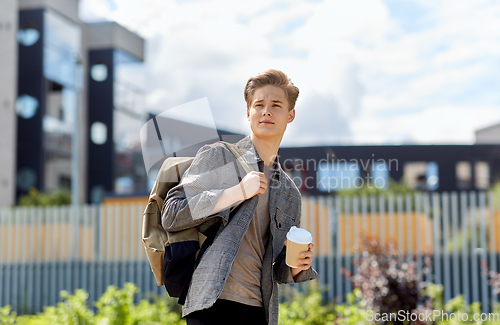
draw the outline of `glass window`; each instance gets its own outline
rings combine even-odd
[[[71,178],[67,176],[63,176],[63,175],[59,177],[59,188],[69,190],[67,191],[71,190]]]
[[[46,114],[47,115],[60,120],[64,120],[63,93],[63,86],[55,82],[49,81],[49,91],[47,95],[47,99]]]
[[[100,122],[94,122],[91,127],[90,134],[90,135],[92,142],[98,145],[101,145],[107,142],[107,127],[104,123]]]
[[[438,164],[435,162],[408,162],[404,164],[403,175],[405,181],[408,186],[419,191],[432,190],[438,189],[439,185],[439,173]]]
[[[49,79],[64,85],[68,87],[74,87],[76,88],[79,83],[78,78],[80,77],[79,72],[79,66],[72,57],[70,57],[61,52],[56,49],[46,47],[44,50],[44,73],[45,77]]]
[[[462,190],[469,189],[472,185],[472,176],[471,163],[467,161],[460,161],[456,163],[456,183],[457,189]]]
[[[427,189],[432,191],[438,189],[439,185],[439,175],[438,164],[435,162],[429,162],[428,164],[427,162],[426,179],[426,183]]]
[[[383,162],[375,162],[372,166],[371,174],[372,178],[370,186],[374,186],[378,188],[388,188],[389,184],[389,169],[387,163]]]
[[[132,194],[134,191],[134,181],[132,177],[128,176],[124,176],[116,178],[115,183],[115,192],[118,194]]]
[[[114,57],[113,76],[107,74],[105,78],[112,77],[114,90],[113,98],[114,104],[113,129],[114,131],[113,138],[117,160],[115,162],[115,193],[129,194],[142,192],[146,192],[152,184],[148,180],[145,167],[145,161],[142,157],[141,138],[141,129],[146,122],[148,117],[144,110],[144,93],[140,86],[141,82],[140,78],[141,74],[137,69],[142,66],[141,62],[124,52],[119,50],[114,50]],[[171,148],[181,147],[178,139],[163,136],[163,144]],[[97,76],[92,76],[99,78],[103,76],[108,73],[96,71]],[[158,140],[155,132],[156,139]]]
[[[103,199],[105,194],[105,190],[104,186],[98,185],[94,186],[93,186],[91,190],[90,197],[91,203],[95,204],[99,204],[101,203]]]
[[[92,79],[98,82],[101,82],[106,80],[108,76],[108,68],[106,64],[100,63],[102,64],[96,64],[91,67],[91,75]]]
[[[357,188],[363,185],[361,179],[359,176],[359,169],[357,163],[343,162],[338,162],[328,163],[322,162],[319,166],[317,174],[317,178],[318,190],[324,192],[336,191],[344,189]]]
[[[64,17],[55,11],[48,9],[44,11],[44,35],[43,72],[48,86],[45,99],[45,109],[43,119],[44,145],[44,164],[46,169],[44,182],[45,190],[53,190],[68,186],[67,180],[71,178],[72,142],[75,129],[76,114],[80,104],[81,92],[83,81],[82,66],[80,62],[82,55],[82,34],[80,25]]]
[[[31,46],[35,44],[36,44],[40,37],[40,34],[38,30],[34,28],[22,28],[24,29],[19,29],[17,33],[17,39],[19,43],[27,47]]]
[[[67,87],[81,88],[83,81],[83,77],[81,73],[81,64],[79,63],[82,56],[82,51],[81,47],[82,39],[82,35],[80,26],[51,10],[46,10],[44,16],[45,29],[44,40],[44,73],[47,78],[57,82]]]
[[[17,98],[15,108],[17,114],[21,117],[25,119],[29,119],[33,117],[36,113],[38,109],[39,105],[39,101],[34,97],[27,95],[22,95]]]
[[[17,184],[17,188],[23,191],[28,191],[31,187],[36,186],[37,178],[37,176],[36,171],[31,168],[26,167],[21,169],[20,169],[17,174],[16,180]]]
[[[82,35],[80,26],[72,21],[52,10],[49,9],[44,12],[44,18],[45,34],[44,38],[46,46],[56,49],[66,55],[73,56],[74,60],[80,58],[82,47]]]
[[[475,171],[475,186],[477,189],[484,190],[488,189],[490,185],[490,171],[489,164],[486,162],[478,161],[480,162],[476,162],[474,166],[475,168],[474,173]]]

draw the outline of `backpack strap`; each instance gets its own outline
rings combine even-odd
[[[247,173],[248,173],[253,170],[246,162],[244,159],[242,154],[237,146],[233,144],[222,141],[218,141],[220,142],[226,145],[226,146],[233,154],[237,159],[237,160],[246,172]]]

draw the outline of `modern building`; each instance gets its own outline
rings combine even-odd
[[[143,110],[141,90],[122,81],[120,71],[128,65],[144,61],[144,39],[113,22],[86,24],[78,19],[78,0],[9,0],[3,2],[0,14],[0,39],[2,43],[0,50],[0,104],[2,111],[0,122],[0,206],[13,203],[32,186],[44,192],[66,188],[77,194],[79,202],[89,202],[92,187],[95,193],[101,185],[105,191],[115,191],[116,159],[123,151],[119,145],[128,135],[124,130],[122,112],[126,111],[140,124],[147,122],[148,114],[137,114]],[[129,141],[129,151],[134,151],[137,144]],[[135,183],[146,182],[145,177]],[[96,182],[99,177],[104,183]]]
[[[398,182],[404,180],[409,187],[419,190],[440,192],[449,191],[476,190],[480,191],[489,189],[494,183],[500,181],[500,145],[390,145],[368,146],[323,146],[315,147],[283,148],[279,150],[280,162],[302,192],[314,195],[324,195],[343,189],[359,188],[364,185],[381,188],[386,188],[391,180]]]
[[[31,187],[46,191],[68,188],[77,194],[79,202],[101,202],[104,196],[146,194],[151,187],[152,177],[147,174],[156,168],[170,151],[180,155],[192,155],[205,143],[221,140],[236,142],[242,135],[166,118],[156,118],[153,124],[167,131],[161,135],[154,132],[147,138],[161,144],[152,163],[144,160],[139,130],[147,123],[152,124],[151,115],[145,114],[142,90],[124,78],[124,71],[132,65],[140,65],[144,58],[144,39],[113,22],[86,24],[78,19],[78,0],[8,0],[3,2],[0,15],[0,113],[0,206],[13,203]],[[335,146],[283,148],[279,152],[283,166],[304,193],[323,194],[345,188],[352,188],[370,180],[378,187],[386,187],[390,179],[397,180],[404,179],[409,186],[429,191],[486,190],[500,178],[500,124],[476,131],[477,145],[347,146]],[[193,144],[186,136],[199,133],[204,140]]]
[[[144,58],[143,50],[144,46],[144,40],[116,23],[99,23],[86,26],[87,33],[85,42],[88,53],[88,87],[87,98],[88,112],[87,129],[89,133],[86,157],[87,173],[86,196],[88,201],[95,203],[100,202],[107,192],[145,191],[147,187],[147,179],[142,166],[139,133],[140,128],[147,120],[148,115],[143,113],[143,96],[141,90],[123,78],[120,70],[129,65],[142,62]]]
[[[476,137],[476,144],[500,144],[500,123],[494,125],[480,129],[475,131]]]

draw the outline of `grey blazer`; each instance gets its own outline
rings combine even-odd
[[[223,190],[238,184],[239,180],[245,176],[245,172],[225,145],[221,143],[215,143],[202,147],[197,153],[191,165],[184,174],[180,183],[168,192],[162,212],[162,226],[169,231],[179,231],[196,226],[202,232],[218,221],[223,221],[213,243],[204,254],[193,274],[182,313],[183,317],[195,311],[211,307],[218,298],[222,291],[243,237],[255,212],[259,198],[258,194],[241,203],[228,223],[231,206],[217,213],[209,215]],[[285,248],[284,243],[288,230],[293,226],[300,226],[301,210],[301,195],[295,184],[281,168],[277,157],[272,168],[273,173],[269,185],[270,238],[264,257],[262,270],[261,289],[264,307],[266,312],[268,324],[278,324],[279,299],[277,284],[290,284],[311,280],[318,277],[318,273],[311,268],[302,272],[294,279],[289,268],[285,263]],[[259,157],[249,135],[236,143],[248,165],[255,170],[263,171],[263,160]]]

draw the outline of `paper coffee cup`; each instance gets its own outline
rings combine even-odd
[[[300,253],[304,251],[308,251],[309,249],[308,245],[312,242],[312,236],[310,232],[304,229],[292,226],[286,236],[287,238],[286,259],[285,261],[287,265],[293,268],[297,268],[298,266],[297,261],[300,257]]]

